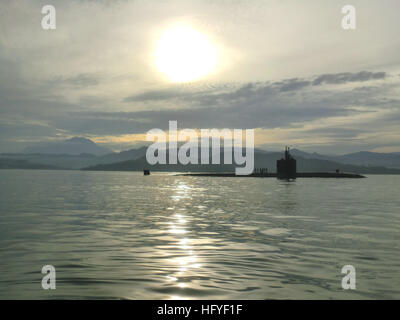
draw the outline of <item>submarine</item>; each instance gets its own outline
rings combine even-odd
[[[187,173],[177,174],[180,176],[198,176],[221,177],[255,177],[264,178],[271,177],[276,178],[280,180],[294,180],[298,178],[367,178],[361,174],[340,172],[338,168],[335,172],[297,172],[297,162],[295,158],[290,154],[290,148],[286,146],[285,150],[284,157],[276,161],[276,173],[269,173],[267,169],[263,168],[255,169],[253,173],[249,175],[237,175],[234,173]]]

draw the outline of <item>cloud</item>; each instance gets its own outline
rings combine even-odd
[[[296,78],[297,79],[290,79],[282,82],[276,83],[278,84],[280,88],[279,90],[284,92],[285,91],[299,90],[310,85],[311,83],[310,81],[302,80],[300,80]]]
[[[153,128],[168,129],[169,120],[177,120],[180,128],[205,128],[278,129],[297,130],[298,135],[307,140],[319,136],[321,140],[342,142],[346,140],[358,140],[357,136],[366,130],[361,128],[343,126],[344,120],[359,121],[360,125],[373,119],[383,121],[387,121],[384,115],[374,115],[384,106],[391,108],[399,103],[397,99],[388,98],[397,84],[380,83],[366,84],[366,76],[358,76],[366,72],[350,74],[347,79],[352,79],[353,84],[350,88],[339,86],[333,90],[331,86],[324,88],[327,83],[323,82],[316,87],[312,82],[321,76],[306,78],[295,78],[272,82],[253,82],[249,83],[211,86],[188,87],[177,85],[158,90],[148,90],[124,99],[126,104],[144,103],[150,108],[133,111],[106,111],[107,107],[100,111],[92,111],[88,108],[82,108],[79,102],[67,104],[56,100],[43,100],[29,99],[29,106],[26,100],[15,99],[8,101],[8,106],[13,109],[13,114],[26,115],[38,119],[46,119],[49,128],[34,128],[27,123],[24,131],[19,124],[4,131],[4,137],[11,135],[18,141],[31,130],[51,134],[63,132],[68,136],[75,135],[85,135],[97,138],[100,142],[102,136],[115,137],[114,141],[118,141],[118,136],[131,135],[138,136]],[[86,85],[86,78],[79,75],[75,78],[60,78],[62,83],[82,82],[78,87]],[[306,130],[303,128],[308,123],[314,123],[318,126]],[[360,85],[355,87],[355,79],[359,79]],[[96,99],[92,104],[101,103],[101,99]],[[367,129],[371,131],[373,126],[369,124]],[[377,77],[370,76],[371,81]],[[168,105],[173,107],[164,108]]]
[[[116,134],[137,133],[145,132],[153,128],[167,129],[169,120],[177,120],[180,128],[240,128],[244,129],[251,128],[272,128],[284,126],[289,126],[295,122],[307,121],[334,116],[346,115],[356,111],[346,108],[319,108],[315,106],[301,106],[297,107],[289,106],[280,106],[277,108],[266,105],[256,105],[246,108],[234,105],[230,107],[226,107],[222,109],[217,107],[207,107],[196,109],[154,110],[148,111],[126,112],[99,112],[80,114],[82,113],[75,113],[66,121],[57,121],[58,127],[67,130],[78,131],[81,133],[94,133],[99,134],[107,132]]]
[[[160,90],[150,90],[129,96],[123,99],[124,102],[148,102],[173,100],[190,101],[196,101],[204,103],[214,102],[220,99],[226,100],[242,98],[246,99],[260,94],[264,95],[269,94],[275,94],[279,92],[285,92],[301,90],[308,87],[325,84],[344,84],[348,82],[356,83],[357,82],[364,82],[372,80],[385,79],[387,72],[376,72],[363,71],[356,73],[351,73],[325,74],[313,78],[305,79],[293,78],[275,82],[267,82],[247,83],[235,88],[224,86],[217,87],[212,90],[200,90],[196,91],[196,87],[187,89],[181,86],[174,86]],[[363,87],[365,91],[367,87]]]
[[[156,101],[160,101],[172,99],[184,99],[182,98],[188,99],[195,96],[202,94],[198,92],[191,92],[182,88],[178,87],[173,87],[168,89],[156,90],[148,90],[144,92],[138,94],[132,95],[123,99],[124,102],[139,102]]]
[[[398,1],[385,0],[386,5],[356,0],[354,4],[360,13],[358,20],[359,28],[353,32],[345,32],[340,27],[340,1],[298,3],[293,1],[252,4],[240,0],[233,3],[186,0],[146,1],[52,1],[57,10],[57,30],[48,33],[40,28],[42,3],[27,0],[3,2],[0,12],[0,117],[1,121],[0,151],[15,149],[17,142],[31,137],[47,139],[74,135],[113,136],[143,133],[154,127],[167,128],[169,120],[178,120],[181,127],[202,128],[254,128],[291,133],[299,139],[303,138],[311,143],[330,141],[344,144],[345,134],[363,137],[369,145],[363,129],[373,134],[386,125],[393,134],[399,131],[395,121],[400,113],[398,100],[399,74],[398,54],[400,47],[398,33]],[[218,69],[201,82],[177,85],[167,84],[152,62],[154,46],[161,32],[176,22],[187,24],[202,32],[218,47],[221,57]],[[310,123],[328,128],[307,132]],[[374,22],[366,21],[369,16],[374,16]],[[350,128],[361,132],[350,132]]]
[[[357,73],[346,73],[330,74],[326,74],[319,76],[313,81],[313,85],[320,85],[324,83],[327,84],[343,84],[349,82],[366,82],[364,81],[383,79],[385,78],[386,74],[385,72],[374,72],[362,71]]]
[[[61,76],[57,76],[48,81],[48,84],[55,85],[65,85],[75,87],[88,87],[97,85],[101,82],[98,76],[91,74],[80,74],[75,76],[69,77]]]
[[[72,115],[71,126],[62,128],[70,130],[74,128],[98,133],[105,128],[113,128],[114,134],[118,131],[122,134],[143,132],[153,128],[167,129],[169,120],[177,120],[180,126],[186,128],[263,128],[294,127],[301,123],[336,117],[341,117],[372,112],[381,106],[383,99],[382,95],[391,90],[382,84],[369,87],[364,86],[364,77],[358,77],[363,73],[350,74],[351,80],[360,79],[363,84],[357,91],[354,87],[333,89],[319,86],[318,91],[314,90],[313,80],[320,77],[305,79],[289,79],[276,82],[262,82],[242,84],[223,90],[193,91],[193,87],[186,91],[180,88],[174,87],[160,91],[147,91],[129,98],[129,102],[137,102],[150,103],[151,109],[128,112],[77,112]],[[163,108],[172,101],[174,108]],[[95,124],[90,126],[90,120]],[[334,129],[331,128],[331,136]]]
[[[325,127],[315,128],[308,130],[305,131],[306,134],[317,135],[324,136],[325,137],[343,140],[351,139],[356,137],[360,134],[363,133],[368,132],[368,128],[357,128],[357,129],[340,126],[335,126],[337,127]]]

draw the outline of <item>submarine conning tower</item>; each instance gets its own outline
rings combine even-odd
[[[290,151],[289,147],[285,147],[285,157],[279,160],[277,160],[277,178],[280,179],[296,179],[297,173],[296,160],[291,156],[289,151]]]

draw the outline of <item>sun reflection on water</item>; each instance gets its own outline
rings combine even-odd
[[[169,223],[169,232],[175,239],[172,250],[175,257],[168,260],[169,263],[173,265],[173,271],[167,278],[171,285],[176,286],[177,289],[186,289],[190,287],[191,283],[188,281],[184,281],[184,279],[193,269],[200,268],[201,265],[194,249],[194,239],[190,238],[190,224],[191,218],[183,208],[180,209],[175,207],[174,209],[175,213],[171,215]],[[178,202],[182,200],[190,200],[193,189],[185,183],[179,180],[173,194],[171,197],[174,201]],[[169,299],[189,299],[191,298],[183,295],[172,295]]]

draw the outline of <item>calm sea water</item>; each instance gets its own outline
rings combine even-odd
[[[145,178],[141,173],[115,172],[0,170],[0,298],[68,299],[87,298],[145,299],[313,299],[400,298],[400,176],[370,176],[366,179],[299,179],[294,182],[285,182],[270,178],[233,178],[183,177],[166,174],[153,174]],[[341,287],[341,268],[349,263],[356,268],[356,290],[344,291]],[[56,268],[56,290],[41,289],[42,266],[49,264]]]

